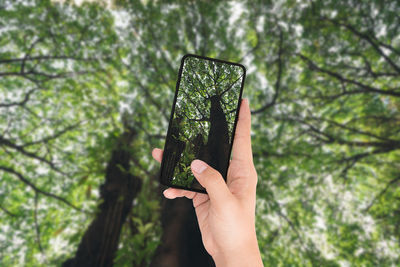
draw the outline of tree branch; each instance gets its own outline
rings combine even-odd
[[[28,157],[39,160],[40,161],[47,164],[50,168],[57,172],[61,174],[66,175],[66,174],[55,166],[54,163],[32,152],[25,150],[24,146],[17,145],[12,142],[11,141],[0,136],[0,145],[4,145],[15,150]]]
[[[393,62],[380,48],[368,35],[357,30],[352,25],[340,22],[338,20],[326,18],[327,17],[322,18],[338,26],[343,26],[362,39],[366,40],[375,50],[378,54],[384,58],[392,67],[396,72],[400,74],[400,67]],[[386,47],[391,47],[388,45],[386,45]],[[398,52],[395,50],[391,50],[396,52]]]
[[[4,59],[0,59],[0,64],[6,64],[18,62],[31,61],[40,60],[38,61],[45,60],[58,60],[63,59],[79,61],[94,61],[104,59],[110,59],[106,57],[105,58],[101,58],[87,57],[89,58],[77,57],[64,55],[58,56],[46,55],[42,55],[40,56],[34,56],[26,58],[18,58]]]
[[[202,82],[198,76],[198,73],[197,72],[193,73],[195,74],[194,76],[196,79],[201,85],[208,98],[206,99],[210,99],[211,97],[208,93],[206,89],[206,87]],[[194,86],[195,90],[199,92],[201,96],[201,92],[198,89],[193,83],[192,81],[192,85]]]
[[[2,107],[6,107],[6,108],[14,106],[22,106],[26,104],[30,99],[30,97],[36,90],[40,89],[42,89],[37,87],[30,90],[25,94],[24,99],[18,102],[4,103],[0,103],[0,108]]]
[[[289,117],[282,118],[278,117],[278,120],[285,120],[297,122],[307,126],[310,131],[317,134],[312,136],[326,143],[335,143],[343,145],[362,147],[372,147],[391,148],[396,149],[400,148],[400,141],[392,140],[384,142],[368,141],[352,141],[346,140],[338,136],[335,136],[329,133],[322,131],[312,124],[306,121],[307,118],[303,118]]]
[[[371,137],[381,140],[391,143],[395,143],[398,142],[398,141],[390,139],[368,132],[364,131],[354,128],[350,127],[345,124],[342,124],[337,122],[333,120],[315,117],[309,117],[311,118],[318,121],[322,122],[326,122],[330,123],[330,124],[354,133]]]
[[[202,116],[202,118],[203,118],[207,117],[205,115],[195,102],[194,102],[185,90],[181,90],[181,92],[183,92],[185,94],[187,98],[193,105]]]
[[[275,105],[279,95],[281,87],[281,80],[283,69],[282,55],[283,53],[283,34],[281,30],[280,32],[279,46],[278,55],[278,67],[277,76],[275,84],[275,91],[272,100],[268,103],[262,107],[256,110],[252,111],[251,110],[251,114],[255,114],[260,113],[266,110]]]
[[[18,172],[14,169],[10,167],[0,166],[0,170],[2,170],[5,172],[12,174],[17,177],[20,181],[24,183],[31,188],[37,193],[39,193],[48,197],[53,198],[69,206],[78,211],[82,212],[84,211],[80,209],[64,198],[59,196],[52,193],[47,192],[39,188],[34,184],[31,182],[19,172]]]
[[[340,81],[356,85],[364,91],[367,92],[376,93],[398,97],[400,97],[400,92],[397,91],[392,89],[393,90],[384,90],[367,85],[360,82],[356,80],[350,79],[341,75],[341,74],[319,67],[317,64],[303,54],[299,53],[298,55],[303,61],[307,62],[311,70],[315,70],[319,72],[324,73]],[[353,94],[354,92],[352,91],[347,91],[342,93],[342,95],[347,94]],[[360,91],[355,91],[355,92],[360,93]]]
[[[221,97],[228,91],[234,86],[232,85],[235,85],[238,80],[242,78],[244,74],[243,74],[240,76],[230,85],[223,91],[218,95]]]
[[[6,208],[1,205],[0,204],[0,209],[4,211],[2,212],[4,212],[8,215],[12,217],[17,217],[17,214],[15,214],[11,212]]]
[[[71,130],[78,127],[82,122],[78,122],[78,123],[68,126],[61,130],[50,136],[45,137],[36,141],[29,142],[24,144],[20,146],[22,147],[27,147],[33,145],[42,143],[46,143],[59,137]],[[1,138],[0,140],[1,142]]]
[[[43,253],[43,249],[41,244],[40,229],[38,222],[37,214],[38,202],[38,192],[35,191],[34,204],[34,208],[33,213],[34,221],[36,236],[36,241],[38,245],[39,251]]]
[[[393,186],[398,182],[400,182],[400,176],[388,182],[384,189],[378,194],[374,197],[370,204],[362,211],[367,212],[368,212],[379,198],[380,198],[387,192],[389,188]]]

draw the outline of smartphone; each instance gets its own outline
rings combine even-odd
[[[245,67],[240,64],[191,54],[183,55],[179,71],[174,100],[165,143],[161,166],[160,181],[163,185],[197,192],[206,193],[205,188],[201,186],[192,173],[190,166],[194,159],[201,159],[220,172],[225,181],[229,164],[235,130],[239,112],[246,72]]]

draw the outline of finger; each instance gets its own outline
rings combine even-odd
[[[215,208],[223,208],[224,204],[228,202],[232,197],[232,195],[228,188],[226,183],[220,173],[216,170],[203,161],[199,160],[194,160],[191,164],[191,168],[194,175],[199,182],[206,190],[209,196],[211,203],[217,207]]]
[[[163,150],[158,148],[154,148],[152,151],[152,155],[154,159],[160,163],[161,163],[162,158],[163,154]]]
[[[194,198],[193,199],[193,204],[194,208],[196,208],[207,202],[209,199],[209,198],[208,194],[196,194]]]
[[[238,160],[246,162],[253,162],[251,143],[251,138],[250,134],[251,130],[251,114],[248,99],[244,98],[241,103],[239,115],[233,143],[232,154],[232,160]]]
[[[193,199],[193,206],[194,206],[197,219],[200,225],[206,225],[206,221],[208,216],[209,216],[209,212],[211,203],[208,195],[199,193]]]
[[[163,193],[166,198],[173,199],[177,197],[186,197],[190,199],[192,199],[195,197],[196,193],[197,192],[193,192],[181,189],[171,188],[165,189]]]

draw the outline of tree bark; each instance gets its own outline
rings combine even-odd
[[[180,198],[171,200],[163,198],[162,203],[162,213],[161,220],[163,232],[161,243],[157,249],[154,257],[150,266],[153,267],[210,267],[215,266],[212,257],[208,254],[203,245],[195,211],[191,200],[184,198]]]
[[[137,196],[141,188],[141,179],[129,173],[131,154],[127,148],[129,147],[136,135],[135,130],[127,129],[119,138],[115,149],[113,150],[111,158],[107,165],[105,182],[100,188],[100,193],[102,201],[98,208],[99,211],[82,238],[74,258],[69,259],[63,263],[62,267],[80,266],[84,267],[99,266],[112,266],[115,255],[118,248],[118,242],[122,226],[129,212],[132,208],[133,199]]]
[[[168,178],[172,178],[174,174],[174,171],[181,157],[182,152],[185,150],[186,142],[179,140],[181,128],[180,129],[180,124],[183,118],[181,117],[177,117],[173,119],[171,128],[170,133],[171,138],[165,148],[164,152],[166,161],[164,165],[163,175],[162,177]],[[165,183],[169,183],[172,181],[165,181]]]
[[[210,164],[210,165],[221,173],[223,177],[226,177],[227,167],[228,167],[229,147],[229,136],[228,125],[225,114],[221,106],[221,100],[219,95],[215,95],[211,97],[210,122],[210,130],[208,136],[206,149],[208,153],[210,161],[206,163]]]

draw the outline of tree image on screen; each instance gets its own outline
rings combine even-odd
[[[217,170],[225,177],[227,168],[234,124],[244,72],[240,66],[190,56],[185,58],[176,102],[168,140],[165,149],[166,164],[164,170],[164,175],[170,179],[169,184],[200,190],[205,190],[194,177],[190,168],[191,162],[195,159],[201,159]]]

